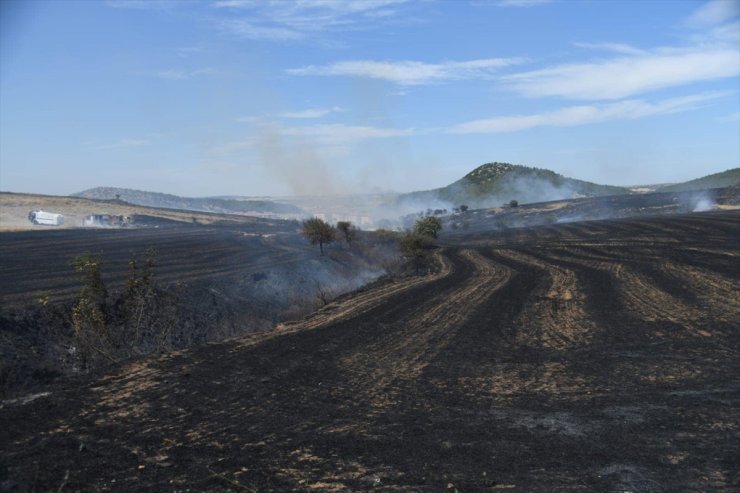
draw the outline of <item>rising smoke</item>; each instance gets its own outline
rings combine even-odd
[[[689,202],[688,206],[692,212],[704,212],[713,210],[717,208],[717,204],[711,192],[707,191],[695,193],[689,196]]]
[[[283,135],[278,126],[266,122],[255,126],[255,137],[254,141],[262,164],[266,170],[282,183],[286,184],[294,195],[306,195],[310,196],[333,195],[347,193],[347,187],[339,181],[337,174],[332,172],[318,149],[306,140],[299,138]]]

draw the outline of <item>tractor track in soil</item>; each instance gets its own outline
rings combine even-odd
[[[124,364],[97,380],[60,383],[30,402],[6,402],[0,410],[0,449],[8,476],[24,490],[104,491],[564,491],[730,491],[740,488],[740,262],[740,212],[724,212],[661,218],[592,222],[455,237],[436,252],[436,274],[372,287],[341,298],[306,319],[277,327],[271,332]]]
[[[156,274],[162,283],[187,283],[194,284],[230,278],[237,279],[256,273],[282,267],[290,268],[315,257],[312,249],[295,240],[296,236],[287,234],[247,234],[236,228],[220,227],[181,228],[118,230],[74,230],[15,232],[3,233],[3,240],[0,244],[0,293],[6,306],[21,306],[47,292],[53,302],[71,299],[82,285],[71,268],[71,260],[85,252],[101,255],[105,280],[114,286],[123,285],[129,273],[129,261],[133,255],[143,256],[150,247],[155,251],[157,265]]]

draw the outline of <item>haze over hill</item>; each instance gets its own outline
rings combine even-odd
[[[740,185],[740,168],[734,168],[718,173],[712,174],[686,182],[662,186],[657,188],[657,191],[663,192],[686,191],[699,190],[713,188],[722,188]]]
[[[311,215],[320,217],[332,223],[338,220],[348,220],[364,228],[372,228],[381,225],[398,225],[401,217],[430,209],[449,210],[463,204],[475,209],[498,207],[515,199],[520,205],[560,200],[630,194],[641,191],[678,192],[740,185],[740,167],[682,183],[666,185],[646,185],[640,189],[599,184],[564,176],[548,169],[497,162],[492,162],[477,167],[458,180],[444,187],[396,195],[392,194],[372,196],[358,195],[328,196],[300,196],[273,200],[267,197],[257,200],[244,197],[214,197],[194,198],[114,187],[98,187],[74,194],[73,196],[108,200],[117,198],[132,204],[161,208],[233,214],[270,215],[286,218],[298,218]]]
[[[498,206],[505,202],[516,200],[521,204],[554,200],[622,194],[629,193],[628,189],[622,187],[602,185],[565,177],[550,170],[505,163],[494,162],[481,165],[460,179],[451,184],[441,188],[425,191],[420,191],[399,195],[397,202],[404,205],[417,203],[438,202],[455,205],[466,204],[473,208],[481,208]]]
[[[72,196],[96,199],[119,199],[132,204],[162,208],[223,213],[251,213],[299,216],[305,214],[303,210],[294,205],[264,200],[241,200],[221,198],[200,198],[184,197],[163,193],[112,187],[97,187],[73,194]]]

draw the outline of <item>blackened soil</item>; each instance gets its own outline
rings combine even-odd
[[[95,381],[54,386],[45,394],[5,403],[0,411],[0,442],[6,486],[23,491],[530,491],[730,491],[740,489],[740,271],[740,212],[724,212],[661,218],[571,224],[456,239],[439,253],[440,271],[424,279],[383,285],[344,298],[303,321],[262,334],[124,365]]]

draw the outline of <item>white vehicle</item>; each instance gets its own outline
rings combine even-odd
[[[64,224],[64,217],[62,214],[45,212],[40,210],[38,211],[30,211],[28,215],[28,219],[34,224],[39,225],[45,225],[58,226]]]

